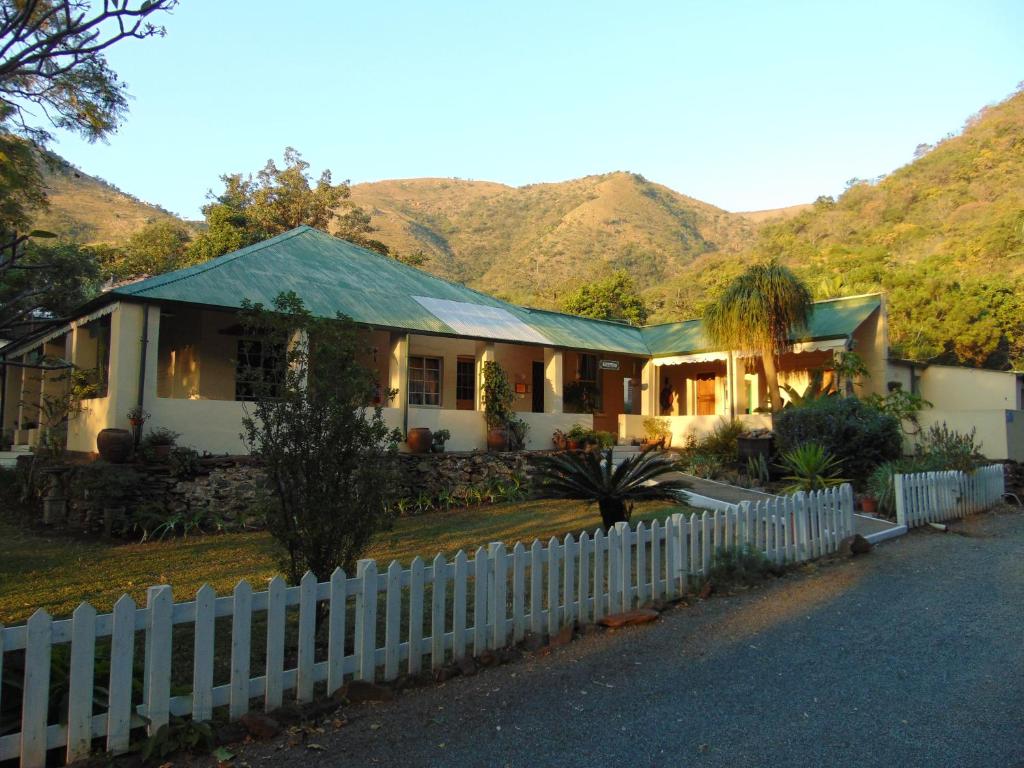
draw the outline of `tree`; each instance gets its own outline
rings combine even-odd
[[[575,499],[598,503],[604,528],[609,529],[619,522],[628,522],[632,512],[632,501],[676,497],[679,492],[689,487],[689,483],[679,478],[663,478],[678,471],[678,462],[666,454],[655,453],[657,446],[651,446],[641,453],[623,460],[617,468],[613,465],[611,448],[603,452],[591,451],[576,451],[540,457],[536,462],[539,473],[540,492],[551,498]]]
[[[150,223],[132,235],[117,255],[114,262],[108,267],[114,276],[122,279],[161,274],[188,265],[189,261],[186,255],[193,233],[184,223],[168,218]]]
[[[41,245],[35,240],[55,237],[51,233],[34,231],[29,234],[11,237],[0,245],[0,338],[17,338],[35,326],[61,318],[93,296],[99,289],[100,276],[95,256],[90,249],[76,244]]]
[[[289,147],[284,151],[284,167],[278,167],[272,159],[253,178],[239,173],[223,175],[224,191],[218,195],[209,194],[213,201],[202,209],[207,222],[207,231],[195,239],[190,247],[190,258],[193,263],[198,263],[279,234],[301,225],[306,225],[329,231],[334,235],[386,254],[390,253],[385,245],[366,236],[373,231],[369,215],[353,203],[348,181],[333,185],[331,170],[325,170],[315,182],[309,173],[309,164],[296,149]]]
[[[773,259],[763,263],[753,265],[731,282],[725,289],[706,309],[704,315],[705,330],[713,343],[724,348],[753,352],[761,356],[773,411],[777,412],[782,409],[782,400],[778,384],[777,357],[792,347],[791,337],[793,332],[805,327],[809,319],[813,302],[810,289],[786,267]]]
[[[267,529],[284,550],[284,568],[293,584],[309,569],[323,582],[338,565],[351,574],[374,534],[390,522],[389,489],[394,487],[388,457],[396,453],[399,435],[385,424],[381,407],[371,407],[376,376],[367,365],[371,351],[362,343],[353,322],[347,318],[323,319],[312,316],[293,292],[277,296],[271,307],[244,302],[242,316],[246,334],[260,350],[251,349],[244,376],[253,389],[243,420],[243,436],[253,454],[263,461],[275,501],[267,513]]]
[[[563,311],[590,318],[612,320],[625,320],[634,325],[643,325],[647,320],[649,311],[638,291],[633,280],[625,270],[619,270],[608,277],[582,286],[563,299]]]

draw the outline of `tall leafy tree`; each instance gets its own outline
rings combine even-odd
[[[705,329],[712,342],[724,348],[754,352],[761,357],[773,410],[777,412],[783,407],[778,382],[777,357],[792,347],[792,333],[806,326],[810,316],[813,300],[810,288],[789,269],[774,259],[753,265],[732,281],[704,312]]]
[[[564,298],[562,307],[565,312],[591,318],[611,320],[624,320],[634,325],[643,325],[648,317],[649,311],[633,280],[625,270],[618,270],[608,277],[582,286]]]
[[[146,275],[155,275],[188,265],[186,256],[193,232],[183,223],[173,219],[161,219],[147,225],[132,235],[127,242],[118,252],[114,260],[108,267],[112,275],[118,278],[131,278]]]

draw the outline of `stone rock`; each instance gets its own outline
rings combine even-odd
[[[366,702],[388,702],[394,700],[394,693],[391,688],[360,680],[353,680],[344,685],[338,690],[337,696],[346,700],[350,703],[355,704]]]
[[[444,683],[453,678],[459,675],[461,672],[457,664],[450,664],[441,667],[434,672],[433,677],[434,682],[439,683]]]
[[[550,637],[549,644],[552,647],[558,647],[566,645],[572,641],[574,635],[575,625],[574,623],[565,626],[558,632]]]
[[[843,539],[840,543],[838,549],[838,554],[850,557],[869,553],[873,545],[865,538],[859,534],[854,534]]]
[[[256,712],[249,712],[242,716],[238,721],[245,729],[252,738],[259,740],[267,740],[273,738],[280,733],[281,729],[280,723],[270,716]]]
[[[455,662],[461,674],[467,676],[475,675],[478,671],[478,666],[476,660],[469,656],[464,656]]]
[[[603,626],[613,629],[617,629],[622,627],[652,622],[657,620],[659,616],[658,612],[651,609],[641,608],[602,617],[598,622]]]

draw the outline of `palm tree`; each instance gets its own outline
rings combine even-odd
[[[813,304],[811,290],[794,273],[774,259],[753,265],[731,282],[717,299],[704,312],[705,330],[713,343],[724,348],[754,352],[761,356],[773,411],[782,410],[782,400],[778,384],[777,357],[792,347],[791,334],[807,325]]]
[[[632,509],[632,502],[636,500],[674,497],[677,492],[689,487],[689,483],[679,478],[657,480],[678,470],[678,462],[664,454],[656,453],[657,447],[652,446],[639,454],[627,458],[617,468],[612,465],[612,450],[571,452],[540,457],[535,462],[539,470],[540,492],[548,498],[574,499],[597,502],[605,529],[609,529],[619,522],[628,522]]]

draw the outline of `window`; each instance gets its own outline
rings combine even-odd
[[[603,404],[598,362],[596,355],[580,353],[576,380],[566,385],[565,390],[565,396],[566,412],[577,413],[592,413],[601,411]]]
[[[78,337],[75,364],[84,374],[86,389],[82,399],[102,398],[107,396],[108,375],[111,331],[111,316],[109,314],[83,325],[77,329]]]
[[[235,389],[235,401],[254,401],[258,394],[265,394],[272,398],[278,396],[283,382],[283,368],[285,361],[283,346],[258,339],[238,339],[237,346]]]
[[[456,382],[456,392],[457,408],[461,410],[473,410],[475,406],[476,394],[475,370],[476,362],[474,358],[466,357],[459,357],[457,361]]]
[[[442,362],[440,358],[416,356],[410,356],[409,361],[409,389],[408,404],[413,405],[441,407],[441,380]]]

